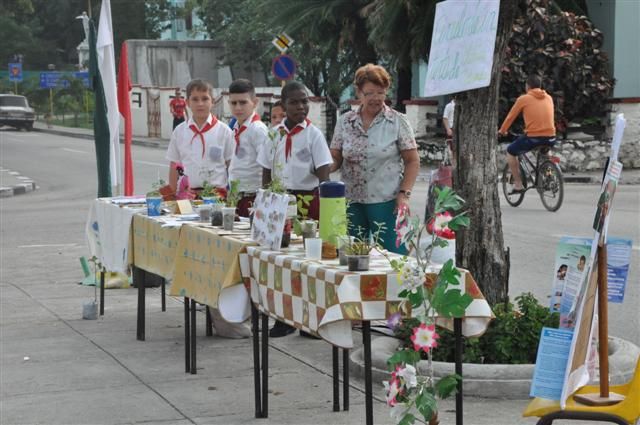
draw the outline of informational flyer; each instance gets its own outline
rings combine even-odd
[[[624,299],[625,289],[630,267],[632,248],[632,240],[628,239],[609,237],[607,241],[608,285],[608,301],[614,303],[622,303]]]
[[[531,397],[537,397],[552,400],[560,400],[561,395],[564,382],[564,378],[574,331],[563,329],[555,329],[546,327],[542,329],[540,341],[537,354],[536,361],[530,394]]]
[[[591,250],[592,238],[588,238],[564,236],[557,245],[552,290],[550,300],[550,308],[552,312],[561,312],[564,304],[564,309],[567,313],[571,307],[582,278],[583,272],[589,265],[589,255]]]
[[[270,249],[275,250],[280,249],[281,242],[286,219],[289,200],[288,194],[278,194],[260,189],[257,194],[254,203],[254,216],[252,228],[252,239],[261,245]]]

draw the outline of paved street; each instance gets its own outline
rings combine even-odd
[[[270,418],[262,421],[253,418],[253,384],[249,340],[234,341],[200,337],[198,343],[200,372],[194,376],[183,374],[182,304],[175,300],[168,301],[168,312],[160,312],[158,291],[150,291],[147,307],[147,342],[135,341],[135,293],[132,289],[107,291],[107,314],[99,321],[82,321],[82,303],[93,298],[93,289],[76,285],[83,275],[77,258],[88,253],[84,241],[84,227],[90,202],[96,195],[95,156],[92,141],[46,134],[0,130],[0,165],[33,178],[39,187],[37,191],[0,200],[0,423],[79,423],[126,424],[255,423],[259,424],[362,423],[365,405],[360,383],[354,378],[350,412],[331,413],[331,350],[326,344],[297,337],[272,340]],[[598,185],[568,184],[561,211],[549,214],[536,197],[529,195],[518,209],[502,204],[505,244],[511,248],[511,297],[529,290],[545,303],[551,284],[556,243],[562,235],[589,236],[598,192]],[[616,194],[609,235],[629,237],[634,241],[632,263],[624,305],[610,304],[610,333],[640,345],[640,185],[620,185]],[[475,425],[532,424],[536,421],[519,418],[527,401],[486,400],[466,398],[465,403],[465,423]],[[167,169],[163,150],[133,146],[136,192],[144,193],[159,176],[166,179]],[[414,210],[423,211],[427,184],[419,182],[412,200]],[[392,423],[383,402],[375,402],[376,423]],[[442,424],[453,423],[452,402],[443,403]],[[379,399],[383,394],[381,387],[375,391]]]

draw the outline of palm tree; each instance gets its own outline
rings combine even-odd
[[[396,95],[396,109],[401,111],[405,110],[403,101],[411,98],[412,84],[412,65],[414,61],[427,58],[430,45],[437,0],[374,0],[362,11],[366,17],[369,30],[369,40],[379,52],[389,57],[391,63],[395,68],[397,76]]]

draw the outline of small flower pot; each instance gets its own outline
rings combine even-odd
[[[369,269],[370,255],[346,255],[347,265],[349,271],[368,271]]]
[[[215,203],[212,205],[211,218],[211,225],[214,226],[222,226],[223,224],[223,219],[222,206],[219,204]]]
[[[223,225],[223,229],[227,231],[233,231],[234,227],[235,215],[236,208],[234,207],[223,207],[222,210]]]
[[[203,222],[209,222],[211,219],[212,207],[213,206],[208,204],[204,204],[199,207],[198,208],[198,212],[200,217],[200,221]]]
[[[317,229],[317,222],[314,220],[306,220],[301,223],[302,233],[302,235],[304,239],[309,238],[314,238],[316,237]]]

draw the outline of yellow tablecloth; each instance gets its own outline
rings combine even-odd
[[[133,263],[138,267],[167,279],[173,279],[176,254],[180,233],[180,227],[162,227],[163,222],[148,217],[144,215],[134,215],[133,220]]]
[[[218,229],[188,225],[184,225],[181,231],[176,253],[174,278],[169,295],[187,297],[215,308],[219,308],[222,315],[229,322],[240,322],[246,319],[250,312],[248,292],[243,283],[238,258],[239,254],[246,252],[246,247],[255,243],[248,239],[248,233],[232,233]]]

